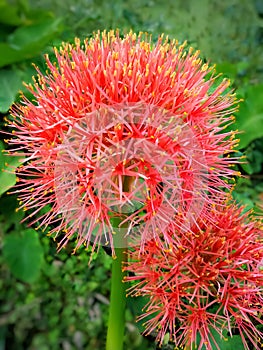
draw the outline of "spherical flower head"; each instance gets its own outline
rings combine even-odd
[[[147,34],[135,34],[131,32],[123,37],[117,32],[110,31],[96,34],[82,43],[77,38],[74,44],[63,44],[59,50],[55,49],[56,62],[52,63],[46,55],[47,72],[43,73],[37,68],[38,73],[33,86],[27,86],[35,98],[33,103],[24,97],[21,103],[12,108],[14,120],[9,124],[13,127],[12,154],[24,154],[25,159],[18,172],[17,191],[23,210],[30,209],[31,223],[40,222],[40,226],[50,229],[50,233],[63,232],[64,237],[60,241],[60,247],[65,246],[69,240],[76,235],[78,248],[82,243],[109,244],[113,250],[118,246],[140,245],[141,249],[146,241],[159,235],[172,222],[176,221],[187,230],[216,198],[224,197],[224,191],[230,187],[228,180],[237,173],[228,166],[237,160],[229,157],[236,144],[233,133],[223,131],[233,119],[231,115],[236,108],[236,97],[228,90],[229,82],[214,75],[214,68],[202,62],[197,51],[162,36],[154,43]],[[44,209],[49,204],[50,209]]]
[[[262,222],[256,221],[250,221],[250,213],[242,214],[242,208],[238,208],[231,204],[225,208],[221,207],[214,211],[214,221],[207,223],[200,217],[190,233],[181,232],[175,227],[170,227],[170,234],[173,242],[165,249],[153,240],[146,242],[143,254],[135,249],[131,254],[131,259],[125,269],[133,274],[126,279],[133,282],[128,292],[133,296],[149,296],[149,301],[139,319],[147,318],[145,325],[145,333],[157,332],[157,341],[162,343],[166,333],[169,333],[171,338],[178,347],[185,346],[190,349],[220,349],[216,342],[214,335],[218,333],[220,337],[224,334],[240,334],[245,349],[250,350],[249,343],[255,349],[260,349],[263,340],[262,335],[257,326],[263,324],[262,316],[263,294],[263,235]]]

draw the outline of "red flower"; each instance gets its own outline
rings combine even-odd
[[[263,272],[261,267],[263,256],[263,231],[259,221],[249,222],[249,214],[241,214],[242,208],[238,208],[233,205],[229,205],[225,208],[219,207],[213,211],[214,218],[213,222],[207,222],[200,217],[192,228],[190,232],[180,231],[174,227],[170,227],[170,235],[174,242],[166,249],[152,240],[146,243],[142,254],[136,249],[131,254],[131,260],[125,269],[135,274],[126,279],[135,282],[130,289],[130,294],[134,296],[143,295],[151,298],[140,319],[150,316],[145,324],[146,328],[145,332],[149,333],[154,330],[158,331],[157,340],[162,344],[165,333],[169,332],[171,337],[177,346],[194,346],[200,338],[199,349],[204,345],[206,349],[211,350],[213,344],[219,349],[214,339],[214,330],[220,334],[226,329],[232,336],[234,329],[241,335],[245,348],[249,350],[248,341],[252,343],[255,349],[261,349],[262,334],[255,325],[263,324],[261,316],[263,309]]]
[[[29,87],[36,101],[32,102],[24,98],[22,103],[13,108],[14,121],[10,122],[16,137],[11,140],[13,154],[20,150],[25,154],[25,160],[18,174],[20,181],[17,186],[22,208],[31,210],[32,223],[40,221],[40,226],[49,227],[52,233],[62,231],[66,234],[60,243],[62,247],[78,231],[77,247],[83,243],[110,242],[111,247],[126,244],[141,244],[164,231],[170,221],[180,217],[176,224],[183,225],[186,231],[201,213],[208,215],[205,207],[219,197],[224,198],[224,190],[231,187],[226,181],[237,173],[229,168],[229,164],[237,161],[229,156],[235,146],[234,133],[223,133],[224,128],[232,121],[231,114],[236,108],[235,96],[226,90],[230,83],[226,80],[219,81],[213,72],[213,67],[203,64],[197,52],[162,37],[154,44],[147,35],[130,33],[121,38],[117,32],[102,32],[81,44],[77,38],[74,45],[66,44],[59,50],[55,50],[57,62],[53,64],[46,55],[48,73],[39,73],[34,85]],[[128,237],[113,241],[113,232],[133,232],[132,240]],[[39,219],[37,215],[48,203],[51,207]]]

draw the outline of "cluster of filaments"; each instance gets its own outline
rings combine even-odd
[[[126,105],[103,108],[85,117],[68,132],[60,149],[55,166],[56,196],[59,210],[72,226],[70,232],[78,231],[84,241],[93,242],[99,237],[113,246],[126,245],[140,245],[143,250],[144,242],[154,237],[157,241],[162,233],[172,220],[176,223],[176,217],[180,214],[180,226],[184,218],[186,226],[195,220],[203,209],[204,203],[208,201],[211,183],[208,176],[208,170],[201,147],[192,131],[187,124],[183,124],[168,112],[153,106],[146,106],[142,104]],[[125,233],[126,240],[113,243],[112,238],[115,233]]]
[[[249,350],[251,345],[256,349],[261,349],[262,333],[257,326],[263,324],[261,317],[263,301],[262,291],[263,281],[263,246],[262,227],[259,222],[249,222],[249,213],[242,214],[242,209],[229,204],[226,208],[218,208],[214,213],[214,223],[209,223],[199,217],[197,224],[192,226],[191,232],[183,232],[172,225],[169,227],[173,242],[164,249],[154,240],[148,241],[142,254],[135,250],[131,255],[131,262],[127,265],[126,270],[133,273],[127,280],[137,282],[129,289],[129,294],[136,296],[146,296],[150,298],[139,319],[147,319],[144,324],[146,335],[157,330],[157,340],[162,343],[167,332],[177,346],[185,346],[220,350],[213,334],[226,335],[240,334],[245,348]]]
[[[48,71],[45,75],[37,67],[38,75],[33,86],[28,86],[36,102],[24,98],[22,103],[14,107],[11,126],[16,137],[10,140],[12,154],[26,157],[18,172],[19,181],[16,188],[20,201],[20,207],[28,211],[31,222],[60,235],[60,247],[64,247],[71,238],[76,239],[76,249],[83,244],[110,244],[113,252],[116,246],[138,246],[133,255],[134,262],[128,269],[136,274],[134,292],[151,296],[146,314],[151,316],[153,309],[159,313],[147,325],[147,331],[159,329],[158,337],[161,342],[167,330],[173,335],[176,343],[183,339],[195,342],[197,332],[201,332],[201,340],[206,343],[217,320],[227,323],[230,332],[232,319],[236,319],[236,325],[245,332],[254,345],[252,333],[258,334],[248,319],[257,317],[262,273],[254,271],[256,261],[261,261],[262,241],[258,240],[259,231],[248,241],[245,236],[243,246],[236,232],[247,232],[237,218],[225,204],[232,187],[232,177],[239,173],[230,167],[240,161],[232,156],[236,145],[235,132],[224,130],[233,120],[232,114],[236,109],[236,98],[228,89],[230,82],[215,75],[212,68],[202,62],[197,51],[162,37],[154,44],[148,35],[130,33],[123,37],[112,32],[99,34],[81,44],[78,38],[74,45],[65,44],[55,52],[57,63],[52,63],[46,55]],[[234,225],[223,237],[216,233],[232,220]],[[218,300],[221,304],[216,315],[208,312]],[[259,256],[249,255],[246,247],[257,250]],[[220,221],[225,210],[225,220]],[[179,325],[180,333],[174,329]],[[246,251],[246,258],[240,257]]]

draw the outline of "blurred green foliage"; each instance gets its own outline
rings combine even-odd
[[[219,349],[228,350],[238,349],[239,350],[245,350],[244,346],[240,337],[236,335],[232,335],[234,336],[230,338],[228,335],[226,330],[225,329],[222,333],[222,338],[213,328],[211,331],[212,335],[213,333],[214,341],[218,347],[216,347],[213,343],[212,346],[212,350],[217,350],[219,347]],[[201,349],[202,350],[206,350],[204,344]]]
[[[236,115],[236,121],[230,129],[240,129],[238,153],[247,157],[247,162],[238,166],[243,176],[238,180],[233,194],[237,201],[255,209],[263,196],[263,68],[263,11],[259,1],[233,0],[166,0],[130,0],[126,1],[116,0],[63,0],[0,0],[0,114],[0,130],[7,131],[4,118],[13,102],[17,100],[19,90],[26,91],[21,81],[30,82],[35,71],[30,62],[34,62],[44,71],[43,54],[52,52],[52,46],[57,45],[62,41],[72,41],[76,35],[83,39],[99,29],[119,28],[122,33],[130,30],[150,32],[155,40],[162,32],[181,41],[188,40],[192,46],[201,50],[201,57],[217,65],[216,69],[231,79],[238,94],[245,101],[240,103],[240,110]],[[16,176],[8,173],[11,168],[19,165],[20,160],[0,153],[0,167],[6,171],[0,173],[0,280],[0,350],[47,350],[104,349],[108,309],[110,268],[111,258],[102,250],[90,260],[91,253],[83,247],[75,255],[71,255],[71,246],[57,253],[55,242],[43,233],[37,233],[19,222],[24,218],[24,211],[16,211],[17,205],[16,196],[4,193],[14,185]],[[134,320],[146,301],[128,298],[125,350],[154,350],[156,345],[140,336]],[[235,336],[230,342],[217,339],[222,350],[231,348],[241,349],[240,338]],[[167,341],[162,349],[173,349]],[[0,149],[4,149],[4,142],[0,141]],[[8,136],[0,134],[2,141]]]
[[[52,12],[45,10],[40,10],[35,8],[31,8],[26,0],[21,0],[11,3],[6,0],[0,0],[0,23],[1,27],[0,36],[0,78],[1,82],[0,97],[0,113],[6,113],[10,106],[14,101],[17,95],[18,90],[22,88],[22,81],[30,81],[32,73],[32,68],[27,60],[32,60],[42,52],[46,47],[49,44],[61,33],[63,27],[61,18],[56,18]]]
[[[15,231],[4,237],[3,242],[3,257],[13,275],[18,279],[24,282],[31,283],[35,282],[39,276],[42,263],[43,259],[43,252],[42,247],[39,241],[37,233],[34,229],[27,229],[21,231],[18,233]]]
[[[0,165],[1,163],[0,181],[1,185],[0,190],[0,196],[4,193],[10,188],[15,185],[16,181],[16,176],[13,171],[15,170],[17,166],[21,163],[19,157],[10,157],[6,154],[3,153],[4,149],[4,143],[0,141]]]

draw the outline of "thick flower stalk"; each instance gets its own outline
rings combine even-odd
[[[135,249],[131,254],[131,260],[127,265],[126,270],[132,273],[126,280],[133,282],[128,292],[133,296],[149,296],[149,301],[139,319],[148,318],[145,324],[145,334],[157,332],[157,339],[161,344],[166,333],[170,333],[170,338],[179,347],[184,345],[188,349],[220,349],[214,337],[215,332],[222,336],[225,329],[229,335],[240,334],[245,349],[262,349],[263,335],[257,327],[263,324],[262,314],[263,308],[263,237],[262,221],[251,221],[250,213],[242,214],[242,208],[238,208],[232,204],[228,204],[225,208],[220,207],[212,211],[214,215],[214,223],[208,222],[200,217],[192,228],[190,232],[183,232],[172,226],[168,230],[174,242],[165,249],[153,240],[146,242],[143,254]]]
[[[59,50],[55,49],[56,62],[52,63],[46,55],[47,72],[43,73],[37,68],[38,73],[33,86],[27,86],[35,98],[33,102],[26,99],[12,109],[13,119],[10,123],[14,136],[10,141],[11,153],[26,158],[18,171],[19,181],[16,188],[19,195],[21,209],[28,210],[32,225],[38,221],[39,227],[48,228],[51,235],[63,231],[64,237],[60,241],[60,248],[76,235],[78,248],[81,244],[110,244],[111,248],[139,244],[143,250],[144,243],[153,238],[158,239],[159,235],[171,222],[187,231],[200,215],[209,216],[206,206],[225,197],[224,191],[229,188],[232,176],[238,174],[230,167],[236,160],[230,156],[236,144],[234,132],[224,132],[225,127],[233,121],[232,113],[236,110],[236,98],[228,88],[230,82],[215,75],[214,67],[210,67],[199,58],[199,52],[161,36],[155,44],[147,34],[129,33],[122,38],[118,32],[109,31],[97,34],[81,43],[77,38],[74,44],[64,44]],[[50,209],[41,210],[49,205]]]

